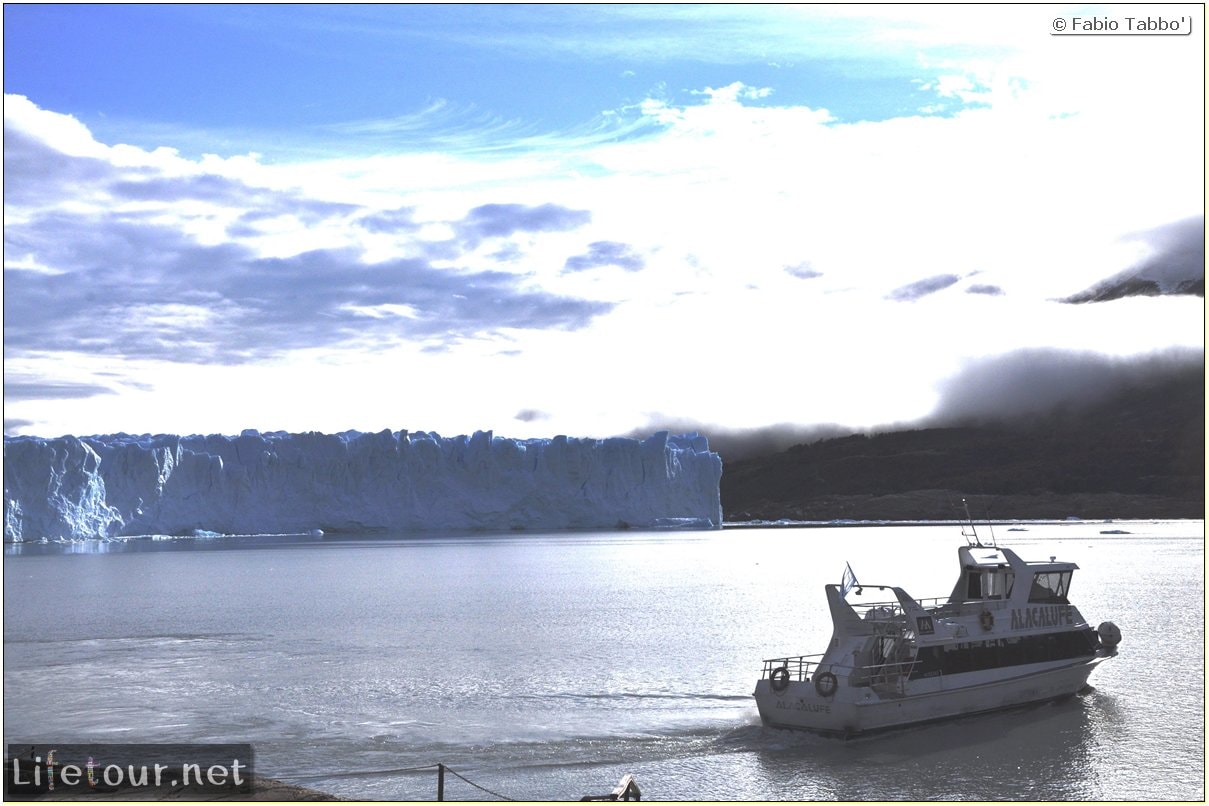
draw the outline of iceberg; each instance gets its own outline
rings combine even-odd
[[[250,429],[237,436],[115,435],[46,439],[26,436],[4,437],[5,541],[101,539],[139,535],[234,534],[456,530],[543,530],[635,528],[721,528],[721,461],[704,436],[657,433],[646,439],[508,439],[488,431],[448,438],[429,432],[261,433]]]

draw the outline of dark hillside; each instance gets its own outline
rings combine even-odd
[[[721,490],[724,515],[728,521],[759,519],[950,519],[960,516],[960,499],[968,497],[975,515],[1002,518],[1120,518],[1204,518],[1205,391],[1203,367],[1145,385],[1122,389],[1118,394],[1091,407],[1055,411],[1042,418],[842,437],[798,446],[774,455],[725,464]]]

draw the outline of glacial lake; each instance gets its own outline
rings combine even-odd
[[[917,598],[948,595],[956,579],[960,525],[728,529],[724,531],[222,538],[6,545],[4,565],[4,729],[6,742],[251,742],[261,774],[355,799],[435,799],[438,761],[489,793],[448,774],[446,799],[562,800],[609,792],[627,772],[634,775],[645,800],[1201,800],[1205,799],[1204,523],[1200,521],[996,525],[995,538],[1027,558],[1078,562],[1070,598],[1092,625],[1112,619],[1124,633],[1119,656],[1096,669],[1089,689],[1067,700],[843,741],[764,727],[750,695],[764,658],[822,652],[831,633],[822,585],[838,582],[847,561],[863,584],[898,584]]]

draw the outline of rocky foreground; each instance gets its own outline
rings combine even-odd
[[[265,777],[253,775],[251,792],[202,792],[182,787],[176,790],[129,787],[107,787],[64,795],[62,790],[55,792],[44,788],[39,792],[9,794],[8,800],[22,801],[69,802],[73,801],[102,802],[151,802],[172,801],[196,803],[203,802],[288,802],[339,801],[344,799],[329,794]]]

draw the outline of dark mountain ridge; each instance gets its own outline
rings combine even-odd
[[[1128,297],[1147,296],[1177,296],[1188,295],[1204,297],[1205,241],[1204,219],[1203,215],[1170,223],[1145,232],[1136,233],[1126,240],[1142,241],[1150,246],[1152,253],[1138,264],[1061,301],[1076,304],[1108,302]]]
[[[869,435],[858,434],[799,445],[777,454],[724,464],[721,492],[724,515],[728,521],[792,519],[807,520],[955,519],[962,516],[961,498],[968,498],[975,517],[1012,518],[1204,518],[1205,487],[1205,383],[1203,365],[1124,389],[1094,405],[1058,407],[1042,417],[965,423]]]

